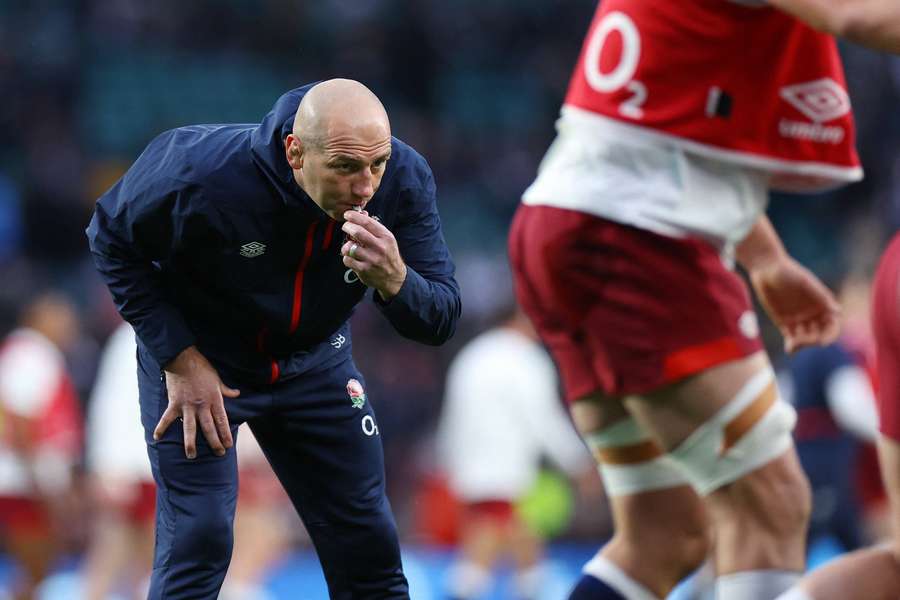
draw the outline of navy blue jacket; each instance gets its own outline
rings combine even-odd
[[[219,369],[238,382],[265,383],[298,374],[325,357],[328,348],[350,351],[348,319],[368,288],[343,265],[340,250],[344,238],[339,224],[329,218],[296,183],[284,154],[283,138],[292,130],[295,111],[311,84],[285,93],[260,124],[186,126],[166,132],[154,139],[122,178],[98,200],[87,233],[94,258],[122,316],[135,327],[140,345],[163,367],[193,343]],[[402,141],[392,137],[392,154],[379,188],[365,209],[394,233],[408,274],[398,294],[386,303],[375,293],[374,301],[401,335],[426,344],[441,344],[453,334],[461,311],[460,295],[436,207],[434,178],[425,159]]]

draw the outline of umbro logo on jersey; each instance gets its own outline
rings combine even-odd
[[[783,87],[780,91],[781,97],[813,122],[799,121],[783,118],[778,123],[778,131],[783,137],[806,140],[818,143],[838,144],[842,142],[846,134],[844,127],[840,125],[826,125],[825,123],[841,117],[849,113],[851,109],[850,100],[845,90],[836,82],[828,77],[819,80]]]
[[[816,123],[827,122],[838,118],[850,112],[851,108],[850,100],[845,90],[836,82],[829,78],[783,87],[779,94],[795,108]]]
[[[266,245],[260,242],[251,242],[241,246],[240,253],[243,257],[252,258],[262,255],[266,250]]]

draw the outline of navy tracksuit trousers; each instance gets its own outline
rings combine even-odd
[[[319,557],[332,600],[408,599],[408,586],[402,570],[396,527],[385,492],[383,450],[374,414],[369,402],[355,406],[346,389],[350,378],[364,382],[348,351],[336,364],[310,370],[294,378],[255,390],[226,380],[226,384],[241,391],[239,398],[224,400],[234,436],[239,424],[246,421],[309,531]],[[231,447],[223,457],[214,456],[198,427],[196,459],[185,458],[181,421],[173,423],[159,442],[152,440],[152,433],[169,400],[159,366],[141,348],[138,369],[142,420],[157,491],[156,545],[149,599],[216,599],[230,560],[233,542],[233,522],[238,490],[238,476],[235,449]],[[296,590],[295,598],[306,598],[303,590]]]

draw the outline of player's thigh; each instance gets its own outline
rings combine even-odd
[[[596,432],[601,431],[631,416],[627,409],[620,399],[606,396],[597,392],[580,397],[570,404],[570,413],[577,429],[584,438]]]
[[[806,521],[810,491],[794,449],[791,434],[796,417],[795,410],[779,397],[772,372],[764,353],[757,354],[722,364],[653,394],[627,399],[627,405],[639,422],[657,437],[700,495],[709,497],[714,518],[721,508],[728,515],[738,512],[779,533],[794,535]]]
[[[592,452],[604,483],[617,532],[624,540],[644,546],[652,539],[664,537],[671,541],[704,546],[707,535],[707,522],[704,507],[678,466],[666,456],[662,445],[638,423],[620,400],[595,393],[576,400],[571,407],[573,421]]]
[[[684,485],[686,481],[676,466],[665,455],[665,450],[659,442],[629,411],[620,399],[609,397],[596,392],[579,398],[571,404],[570,409],[574,424],[594,457],[607,494],[614,506],[628,507],[630,502],[619,503],[617,499],[636,495],[653,490],[672,488]]]
[[[746,386],[748,381],[762,373],[771,370],[767,357],[762,351],[749,356],[723,363],[650,394],[629,396],[625,403],[636,419],[662,443],[667,450],[675,449],[701,426],[725,409]]]

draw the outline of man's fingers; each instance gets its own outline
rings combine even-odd
[[[216,425],[210,412],[206,410],[202,410],[199,415],[200,427],[210,447],[217,456],[221,456],[225,454],[225,449],[219,437]]]
[[[811,346],[823,346],[832,343],[838,338],[840,331],[840,321],[833,315],[827,315],[816,320],[793,324],[784,332],[785,342],[785,350],[789,353]]]
[[[224,384],[220,382],[220,390],[223,396],[230,398],[236,398],[240,395],[240,391],[237,389],[230,388]]]
[[[351,238],[357,242],[362,246],[367,246],[371,247],[376,245],[379,243],[379,239],[369,231],[362,226],[354,223],[346,222],[342,226],[342,230]]]
[[[161,417],[153,433],[154,440],[158,440],[161,439],[167,429],[180,415],[176,409],[170,404]]]
[[[347,267],[354,270],[357,274],[363,269],[365,265],[362,261],[345,254],[342,260],[343,264]]]
[[[820,344],[823,345],[827,345],[836,341],[840,334],[841,326],[840,320],[836,316],[830,315],[825,318],[823,323],[821,323]]]
[[[346,242],[341,248],[341,253],[344,257],[348,257],[355,260],[360,265],[365,262],[374,262],[375,258],[369,250],[369,249],[362,245],[355,242]],[[354,244],[358,246],[354,249],[351,256],[350,252]]]
[[[380,238],[390,235],[390,230],[377,220],[365,214],[358,213],[355,211],[346,211],[344,214],[345,224],[349,223],[361,226],[375,237]]]
[[[233,441],[228,418],[223,406],[216,404],[214,404],[211,409],[211,414],[220,440],[225,448],[231,448],[233,445]]]
[[[785,348],[786,352],[791,353],[796,351],[804,347],[808,344],[809,336],[807,325],[802,322],[789,325],[784,335],[785,339]]]
[[[185,409],[183,417],[183,434],[185,454],[188,459],[192,459],[196,458],[196,416],[193,410]]]
[[[347,255],[344,255],[342,261],[344,265],[354,271],[359,275],[360,271],[363,267],[363,263]]]

